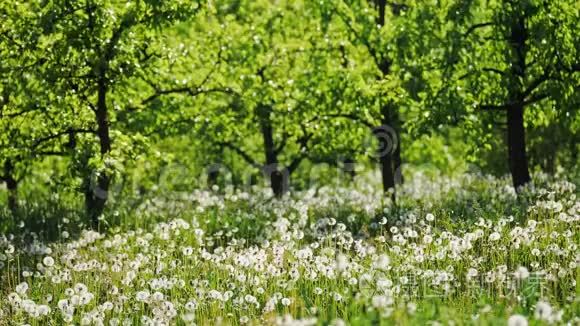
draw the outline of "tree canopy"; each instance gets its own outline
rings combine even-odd
[[[212,184],[221,182],[219,171],[225,169],[238,186],[262,174],[277,197],[303,182],[313,165],[324,163],[336,167],[355,162],[381,170],[383,188],[395,203],[395,188],[404,181],[405,166],[432,164],[446,170],[448,150],[426,152],[425,146],[460,152],[459,160],[493,171],[510,171],[515,189],[530,183],[530,170],[541,169],[553,173],[558,165],[576,165],[579,123],[579,75],[578,6],[572,0],[544,1],[365,1],[232,1],[202,2],[179,0],[163,1],[59,0],[0,3],[0,128],[0,177],[6,186],[11,209],[17,211],[19,185],[48,163],[61,184],[82,194],[87,214],[96,226],[114,185],[120,185],[144,162],[157,169],[175,162],[188,165],[193,174],[206,176]]]

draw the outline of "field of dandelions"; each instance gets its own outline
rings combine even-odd
[[[197,191],[186,194],[157,195],[132,208],[131,213],[114,212],[104,219],[127,219],[101,233],[74,228],[79,224],[74,217],[64,217],[55,225],[59,235],[49,242],[42,233],[34,233],[21,221],[20,232],[0,234],[0,325],[334,325],[522,325],[580,324],[580,250],[580,202],[575,184],[561,179],[551,180],[541,174],[518,198],[507,179],[470,175],[432,180],[417,174],[401,188],[396,206],[375,187],[363,183],[343,188],[321,188],[295,193],[282,200],[273,200],[267,190],[241,191]]]

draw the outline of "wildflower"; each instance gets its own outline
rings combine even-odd
[[[147,301],[150,295],[148,291],[140,291],[136,293],[136,300],[142,302]]]
[[[291,304],[291,300],[288,298],[282,298],[281,302],[283,306],[289,306]]]
[[[87,286],[81,283],[77,283],[76,285],[75,283],[74,289],[75,293],[80,294],[87,292],[88,290]]]
[[[468,280],[472,279],[478,275],[478,271],[476,269],[472,268],[470,268],[467,273],[467,280]]]
[[[23,283],[18,284],[15,289],[16,293],[21,294],[19,295],[24,295],[27,291],[29,288],[28,284],[25,282],[21,282]]]
[[[194,314],[190,312],[183,315],[181,317],[184,322],[189,323],[193,322],[195,318],[195,314]]]
[[[40,305],[36,307],[36,312],[41,316],[47,316],[51,311],[50,307],[46,305]]]
[[[184,256],[191,256],[193,253],[193,248],[191,247],[184,247],[182,251]]]
[[[5,248],[5,253],[9,255],[14,253],[15,251],[15,247],[12,245],[8,245],[6,249]]]
[[[407,305],[407,310],[408,314],[412,315],[416,312],[417,308],[417,305],[415,303],[411,302],[410,301]]]
[[[54,264],[55,263],[53,258],[49,256],[47,256],[43,258],[43,264],[48,267],[52,267]]]
[[[551,318],[552,314],[552,308],[550,304],[544,301],[538,301],[536,304],[535,314],[534,314],[536,319],[549,321],[548,320]]]
[[[527,320],[524,316],[517,314],[510,316],[508,320],[508,326],[526,326],[528,325],[528,321]]]
[[[348,260],[347,256],[343,254],[339,254],[336,259],[336,268],[338,272],[342,272],[346,270],[348,266]]]
[[[386,271],[388,269],[390,262],[390,260],[388,256],[384,254],[382,254],[375,258],[375,259],[372,266],[374,269]]]
[[[80,294],[80,302],[79,300],[80,305],[86,305],[91,302],[94,297],[95,296],[91,293],[87,292]]]
[[[489,236],[489,240],[492,241],[498,241],[501,237],[501,236],[498,232],[494,232]]]
[[[193,311],[198,308],[196,307],[198,306],[196,301],[194,300],[187,302],[184,306],[185,309],[189,311]]]
[[[529,276],[529,272],[526,267],[521,266],[519,267],[518,267],[514,273],[514,277],[519,280],[523,280],[528,278]]]
[[[393,300],[387,296],[385,295],[376,295],[372,297],[371,303],[373,307],[379,309],[384,308],[392,304]]]

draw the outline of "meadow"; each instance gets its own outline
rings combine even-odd
[[[72,221],[64,217],[57,225],[59,235],[51,242],[44,242],[43,235],[28,231],[23,221],[18,234],[0,235],[0,261],[2,285],[0,307],[0,324],[56,325],[61,324],[99,325],[409,325],[528,325],[577,324],[580,320],[579,282],[580,204],[575,183],[536,174],[534,183],[518,198],[508,180],[469,174],[452,178],[432,178],[417,174],[401,188],[397,206],[367,181],[354,183],[344,187],[324,187],[297,192],[280,200],[274,200],[270,189],[257,188],[246,192],[232,189],[197,191],[187,194],[159,196],[145,200],[129,217],[117,212],[118,223],[104,234],[91,230],[69,231]]]
[[[580,325],[580,38],[580,8],[575,0],[0,0],[0,325],[494,325]]]

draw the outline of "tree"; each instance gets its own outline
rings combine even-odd
[[[199,121],[206,121],[198,126],[215,145],[234,153],[265,175],[275,196],[280,197],[289,190],[289,178],[303,160],[308,159],[308,152],[319,127],[318,122],[319,113],[327,108],[329,96],[324,90],[327,85],[324,80],[332,66],[330,52],[337,51],[337,47],[325,44],[316,20],[308,19],[314,12],[303,2],[283,2],[275,5],[267,1],[237,3],[236,8],[216,9],[215,17],[206,28],[223,33],[223,42],[217,47],[222,63],[216,71],[216,81],[228,85],[231,96],[213,99],[204,103],[206,110],[200,113]]]
[[[453,24],[447,32],[448,47],[447,58],[441,60],[444,84],[439,91],[438,107],[444,110],[460,110],[456,114],[474,120],[476,115],[489,113],[482,119],[492,119],[495,114],[504,114],[507,137],[508,161],[514,187],[518,189],[530,181],[528,157],[526,150],[526,117],[533,118],[537,112],[553,107],[572,115],[578,106],[577,98],[574,94],[579,84],[578,44],[575,40],[574,33],[579,28],[574,1],[516,1],[504,0],[487,2],[456,2],[448,7],[448,18]],[[443,108],[451,103],[457,104],[452,108]]]
[[[44,149],[40,141],[30,142],[44,126],[40,122],[48,117],[47,115],[39,116],[43,103],[33,100],[38,91],[35,80],[29,73],[30,69],[35,69],[41,64],[43,59],[34,55],[34,44],[36,36],[34,30],[30,28],[36,18],[30,4],[15,4],[1,3],[0,8],[0,16],[3,20],[0,29],[0,129],[4,130],[0,136],[0,181],[4,183],[8,191],[8,207],[15,216],[18,206],[18,188],[20,183],[25,176],[35,157],[55,154]]]
[[[119,105],[126,103],[120,93],[127,89],[130,78],[143,73],[148,62],[155,58],[157,49],[150,49],[152,38],[158,37],[158,28],[174,22],[191,18],[200,8],[197,2],[179,0],[160,2],[132,2],[124,4],[103,0],[89,0],[71,3],[67,0],[58,0],[39,4],[31,10],[38,11],[37,31],[37,55],[44,58],[42,65],[36,69],[45,85],[49,85],[47,97],[55,97],[68,104],[57,112],[61,131],[54,132],[46,137],[53,140],[82,130],[71,127],[78,124],[86,126],[82,132],[93,136],[81,139],[91,158],[81,153],[81,158],[95,173],[84,176],[83,190],[87,213],[95,228],[104,210],[113,173],[113,166],[125,148],[120,144],[115,151],[112,143],[123,141],[123,131],[115,128],[116,112],[129,108]]]
[[[365,98],[365,107],[359,108],[354,112],[337,112],[333,114],[340,118],[352,119],[368,127],[376,138],[378,143],[377,155],[380,163],[383,189],[385,192],[392,191],[392,200],[396,199],[395,190],[396,184],[402,182],[401,138],[403,127],[400,110],[403,106],[408,105],[401,69],[403,65],[402,57],[397,51],[407,51],[406,47],[398,49],[394,46],[399,38],[404,37],[407,32],[400,33],[401,28],[405,23],[405,14],[410,9],[409,5],[380,0],[376,1],[346,1],[323,3],[322,6],[327,13],[328,20],[342,32],[337,34],[339,38],[344,37],[356,48],[363,47],[367,55],[362,55],[358,49],[354,50],[353,57],[363,69],[359,72],[364,76],[369,76],[376,81],[366,80],[370,86],[371,100]],[[369,63],[371,71],[365,68]]]

